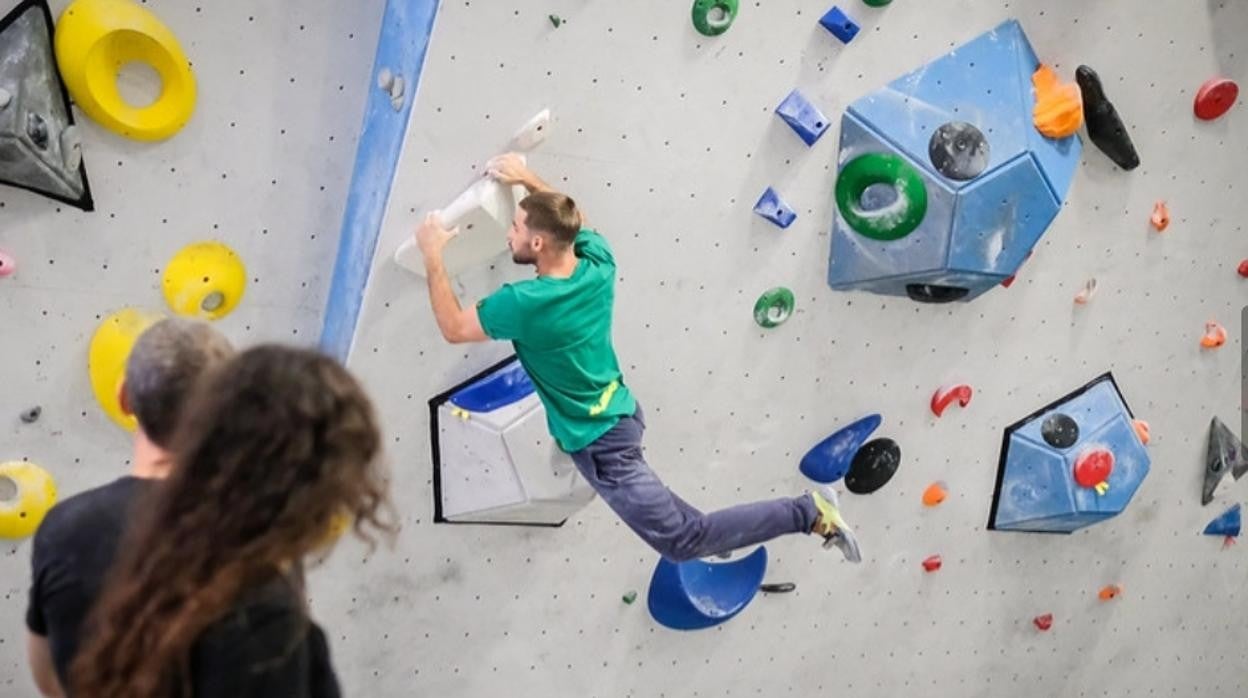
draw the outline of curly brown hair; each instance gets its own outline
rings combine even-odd
[[[136,518],[84,635],[84,645],[71,668],[73,694],[86,698],[148,698],[189,692],[190,651],[201,632],[228,612],[244,592],[277,579],[309,553],[323,546],[332,521],[347,515],[353,521],[356,534],[371,546],[377,541],[369,531],[391,535],[397,530],[387,495],[388,481],[377,461],[382,444],[373,409],[363,389],[340,364],[316,352],[270,345],[253,348],[207,372],[196,385],[173,439],[174,469]]]

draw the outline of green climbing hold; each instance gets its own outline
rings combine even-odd
[[[871,7],[882,7],[890,4],[893,0],[863,0],[865,4]]]
[[[562,18],[558,15],[553,14],[549,15],[549,19],[553,26],[556,28],[560,27],[563,22]]]
[[[727,31],[735,19],[738,12],[738,0],[695,0],[692,10],[693,23],[698,32],[706,36],[717,36]]]
[[[637,591],[629,591],[622,596],[622,601],[626,604],[630,604],[634,603],[637,598]]]
[[[910,234],[920,225],[927,211],[927,194],[926,187],[919,173],[902,158],[894,154],[868,153],[851,160],[842,170],[835,185],[835,196],[839,211],[852,229],[869,238],[884,241],[897,240]],[[869,210],[862,208],[862,198],[869,188],[877,185],[885,185],[895,190],[896,200],[890,204]]]
[[[760,296],[754,307],[754,318],[757,324],[765,328],[774,328],[786,322],[793,312],[795,304],[794,294],[789,289],[782,287],[777,287],[767,291]]]

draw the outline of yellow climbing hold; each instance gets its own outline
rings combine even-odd
[[[162,287],[165,299],[172,311],[180,315],[209,320],[220,319],[232,311],[242,299],[246,283],[246,271],[240,257],[229,247],[219,242],[208,241],[192,244],[179,251],[167,265],[162,278]]]
[[[124,380],[125,365],[136,340],[145,330],[161,318],[156,314],[134,308],[125,308],[105,318],[100,324],[90,342],[88,361],[88,369],[93,392],[103,411],[115,422],[129,431],[134,431],[137,425],[135,418],[124,414],[119,401],[119,392]]]
[[[57,492],[54,480],[45,470],[31,463],[19,461],[0,463],[0,539],[16,540],[28,537],[36,531],[46,514],[56,502]]]
[[[196,86],[189,62],[174,34],[150,11],[131,0],[75,0],[63,12],[56,25],[54,45],[57,62],[64,83],[73,100],[85,113],[105,127],[123,136],[145,141],[164,140],[179,131],[190,119],[196,102]],[[160,95],[150,104],[141,106],[129,104],[118,90],[118,75],[121,68],[130,63],[146,64],[158,74],[162,83]]]

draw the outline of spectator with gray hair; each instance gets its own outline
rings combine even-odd
[[[184,404],[199,376],[233,356],[235,350],[224,336],[204,322],[174,318],[159,321],[141,334],[130,353],[119,397],[122,410],[137,419],[129,474],[107,484],[64,500],[50,510],[33,539],[32,584],[27,616],[29,659],[34,681],[43,696],[63,696],[70,665],[79,647],[79,633],[107,577],[135,503],[154,489],[154,483],[169,476],[173,461],[168,450]]]

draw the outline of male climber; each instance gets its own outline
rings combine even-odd
[[[475,305],[460,307],[443,264],[443,248],[456,233],[445,229],[436,213],[428,215],[415,234],[425,262],[432,309],[444,338],[453,343],[509,339],[546,409],[549,429],[561,449],[569,453],[581,474],[625,523],[666,559],[680,561],[720,554],[790,533],[814,533],[822,536],[824,548],[837,547],[851,563],[861,561],[857,540],[841,517],[835,492],[829,486],[803,496],[750,503],[704,514],[668,490],[644,460],[641,446],[645,416],[624,382],[612,344],[611,330],[616,266],[611,249],[601,234],[583,227],[583,218],[572,199],[551,189],[511,153],[489,161],[487,174],[505,185],[522,184],[530,194],[520,202],[507,238],[514,263],[535,266],[536,278],[505,285]]]

